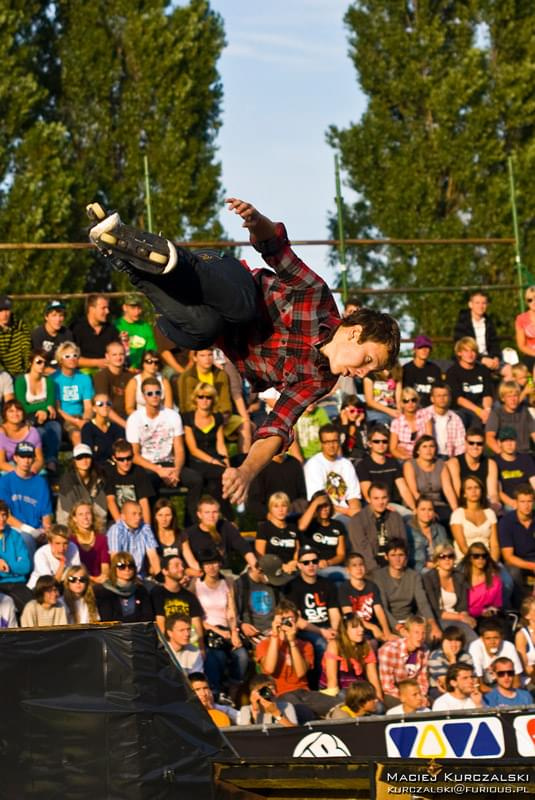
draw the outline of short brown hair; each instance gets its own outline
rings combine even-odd
[[[398,323],[391,315],[362,306],[359,310],[343,318],[338,327],[350,327],[358,324],[362,329],[358,344],[362,344],[366,341],[372,341],[385,345],[388,353],[388,360],[383,368],[392,368],[397,360],[400,348],[400,332]]]

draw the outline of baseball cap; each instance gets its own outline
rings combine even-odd
[[[432,340],[428,336],[424,335],[420,335],[415,338],[414,343],[414,349],[424,348],[433,348]]]
[[[284,572],[282,568],[283,563],[279,556],[272,554],[266,554],[258,559],[258,566],[264,573],[268,581],[268,583],[274,586],[282,586],[292,580],[293,576]]]
[[[503,426],[499,431],[497,437],[498,441],[513,440],[517,440],[518,436],[517,431],[514,427],[510,426]]]
[[[319,556],[319,552],[314,546],[309,544],[305,544],[299,551],[299,561],[302,561],[303,556],[312,554],[318,556]]]
[[[8,310],[12,308],[12,302],[10,298],[6,295],[1,293],[0,298],[0,310]]]
[[[142,301],[140,295],[134,293],[130,293],[125,296],[123,303],[126,305],[135,306],[142,306]]]
[[[22,456],[35,456],[35,446],[31,442],[25,441],[20,441],[16,446],[15,451],[15,455]]]
[[[58,299],[55,299],[48,302],[45,309],[45,315],[53,311],[66,311],[66,306],[63,301]]]
[[[87,455],[92,456],[93,454],[91,447],[89,445],[82,443],[75,445],[73,452],[73,458],[77,458],[79,456],[83,455]]]

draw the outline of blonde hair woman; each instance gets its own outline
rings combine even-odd
[[[411,387],[405,387],[401,393],[401,404],[402,414],[392,421],[390,429],[390,451],[393,456],[401,460],[411,459],[416,440],[426,433],[426,414],[420,407],[420,399],[418,393]]]
[[[296,524],[287,522],[287,517],[290,507],[290,498],[283,492],[275,492],[268,498],[268,511],[266,520],[259,523],[255,544],[255,552],[260,557],[267,554],[277,555],[283,563],[283,570],[288,573],[297,571],[298,536]]]
[[[95,583],[103,583],[109,578],[110,558],[107,540],[106,536],[99,531],[99,521],[92,504],[85,501],[78,501],[72,508],[68,518],[68,527],[71,538],[76,544],[78,548],[81,562],[86,568],[91,581]]]

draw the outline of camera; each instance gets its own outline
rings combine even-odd
[[[271,701],[274,699],[274,695],[272,690],[270,686],[265,685],[258,689],[258,693],[263,699],[267,701]]]
[[[283,618],[281,622],[281,627],[285,627],[289,628],[293,627],[294,623],[292,618]]]

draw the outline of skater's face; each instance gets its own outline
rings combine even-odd
[[[329,359],[331,374],[361,378],[373,371],[383,370],[389,359],[389,354],[386,345],[372,341],[358,342],[363,329],[359,324],[348,327],[339,327],[329,345],[333,345],[327,354]]]

